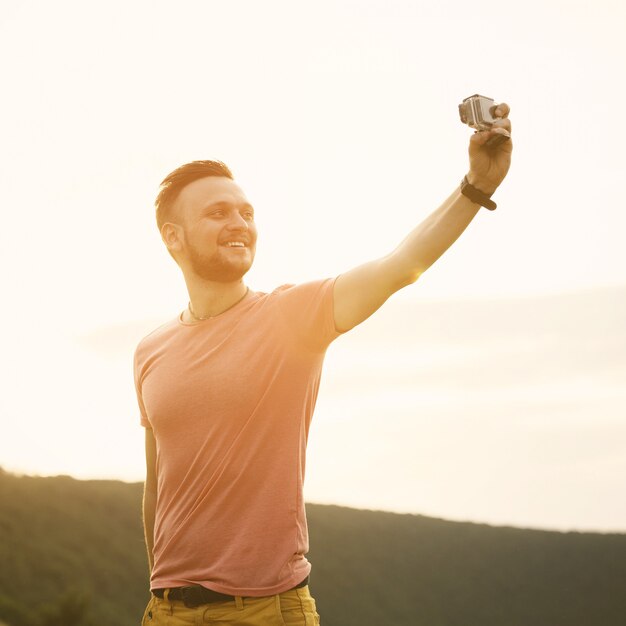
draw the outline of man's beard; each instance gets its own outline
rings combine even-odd
[[[222,254],[220,249],[211,256],[206,256],[191,246],[188,251],[190,264],[195,274],[204,280],[213,282],[226,283],[238,281],[244,276],[251,267],[251,263],[244,262],[243,260],[229,259],[227,254]],[[251,250],[253,259],[253,251]]]

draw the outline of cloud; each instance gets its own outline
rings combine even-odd
[[[125,323],[99,327],[90,332],[76,336],[76,342],[83,348],[108,359],[127,359],[133,352],[138,342],[153,330],[163,323],[163,319],[145,319],[143,320],[130,321]]]

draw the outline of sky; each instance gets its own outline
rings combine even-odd
[[[3,3],[0,19],[1,99],[0,181],[2,186],[2,375],[0,465],[16,472],[143,480],[143,440],[132,382],[132,352],[141,337],[185,307],[188,300],[181,274],[166,252],[155,226],[153,202],[161,179],[181,163],[210,157],[226,161],[255,207],[260,235],[255,263],[246,280],[256,291],[336,274],[387,253],[448,196],[467,171],[467,144],[471,131],[459,122],[457,103],[476,92],[510,104],[515,146],[510,174],[495,195],[497,211],[481,211],[460,240],[416,284],[396,295],[371,321],[331,346],[311,437],[306,489],[310,500],[515,525],[626,531],[626,510],[616,503],[624,494],[626,399],[622,390],[626,365],[621,318],[626,280],[624,185],[626,131],[618,116],[626,93],[624,80],[626,8],[616,1],[437,2],[357,1],[108,2],[60,2]],[[523,379],[511,394],[486,387],[484,397],[497,398],[502,436],[518,437],[519,447],[493,471],[456,445],[446,452],[453,431],[479,450],[493,429],[479,401],[464,413],[467,397],[453,393],[471,373],[472,354],[488,369],[504,372],[521,353],[529,370],[548,359],[547,380]],[[592,466],[553,474],[555,460],[576,453],[575,433],[594,450]],[[488,312],[496,304],[504,308],[500,335],[488,325],[469,327],[462,313],[469,305]],[[363,420],[355,408],[368,405],[354,377],[375,386],[384,424]],[[409,377],[400,390],[386,373],[403,371],[417,359],[421,372],[438,367],[432,388]],[[524,483],[531,435],[549,449]],[[381,484],[368,491],[351,468],[376,465]],[[498,497],[507,479],[530,496],[514,506]],[[368,456],[355,446],[341,446],[341,433],[360,432],[364,446],[378,443]],[[512,401],[531,402],[524,418],[535,428],[521,432]],[[480,493],[462,496],[457,478],[471,475]],[[527,312],[543,311],[552,325],[534,327]],[[432,446],[405,447],[422,433]],[[442,316],[450,320],[449,334],[437,334]],[[577,398],[575,411],[563,410],[566,398]],[[424,324],[412,326],[406,316],[409,311]],[[422,417],[406,425],[413,408]],[[573,356],[585,364],[571,371]]]

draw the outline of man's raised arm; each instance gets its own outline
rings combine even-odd
[[[480,205],[462,194],[459,187],[431,214],[410,233],[393,252],[382,258],[366,263],[340,275],[334,284],[334,316],[336,329],[346,331],[365,320],[381,306],[393,293],[417,280],[456,240],[466,228],[480,209]],[[495,134],[510,134],[509,105],[502,103],[497,106],[495,113],[497,119],[490,131],[477,132],[470,138],[469,151],[470,168],[467,177],[468,183],[489,197],[504,179],[510,167],[512,144],[510,139],[492,147],[484,144]]]

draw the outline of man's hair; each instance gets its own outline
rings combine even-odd
[[[160,231],[164,223],[171,219],[173,207],[182,189],[189,184],[199,179],[214,176],[221,176],[233,179],[232,171],[221,161],[199,160],[182,165],[167,175],[161,183],[160,190],[155,202],[157,227]]]

